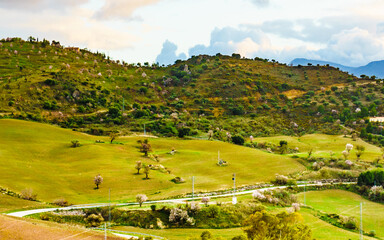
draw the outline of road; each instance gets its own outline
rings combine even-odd
[[[23,217],[34,214],[59,210],[61,211],[68,210],[82,209],[89,208],[104,207],[109,206],[109,203],[94,203],[92,204],[87,204],[75,205],[67,207],[51,208],[36,209],[32,210],[21,211],[9,213],[6,215],[17,217]],[[278,189],[284,189],[290,186],[274,186],[270,187],[263,188],[244,191],[239,192],[222,194],[212,196],[208,196],[211,198],[215,198],[228,197],[242,195],[252,194],[255,190],[262,191]],[[189,198],[184,198],[170,199],[150,201],[145,202],[145,204],[166,203],[185,203],[186,201],[197,200],[201,199],[203,197],[187,197]],[[315,186],[330,185],[333,183],[316,183],[312,184],[303,184],[297,185],[298,187],[311,186]],[[123,206],[138,205],[138,202],[128,202],[130,203],[125,203],[111,204],[114,206]],[[344,184],[356,184],[356,182],[345,182]]]

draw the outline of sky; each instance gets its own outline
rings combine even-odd
[[[240,53],[243,57],[252,58],[257,57],[273,59],[287,64],[296,58],[304,58],[329,61],[349,66],[361,66],[373,61],[384,60],[384,0],[378,0],[0,0],[0,38],[19,37],[26,39],[30,36],[37,38],[60,41],[63,46],[77,46],[94,51],[103,52],[115,60],[123,60],[129,63],[144,62],[166,64],[171,64],[178,59],[186,59],[194,55],[205,54],[214,55],[218,53],[229,55],[233,53]]]

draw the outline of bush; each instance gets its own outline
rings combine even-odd
[[[235,135],[233,136],[232,137],[232,142],[235,144],[239,145],[243,145],[245,141],[243,137],[240,135]]]
[[[375,230],[370,230],[368,234],[368,236],[373,237],[377,236],[376,235],[376,234]]]
[[[57,198],[59,199],[55,199],[53,202],[54,204],[60,206],[64,207],[69,205],[67,200],[63,198]]]
[[[23,199],[35,201],[37,199],[37,195],[38,194],[34,193],[33,189],[30,188],[26,188],[28,189],[24,189],[21,193],[21,196]]]
[[[343,226],[348,229],[352,229],[352,230],[357,228],[356,219],[352,217],[347,217],[344,221]]]
[[[73,148],[80,147],[80,144],[78,140],[72,140],[71,143],[71,147]]]
[[[83,220],[87,223],[87,226],[92,227],[97,227],[101,225],[101,224],[104,220],[104,219],[100,214],[96,215],[97,214],[92,214],[90,215]]]

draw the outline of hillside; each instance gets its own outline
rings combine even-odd
[[[232,186],[231,176],[236,171],[238,178],[236,183],[240,186],[273,180],[276,174],[288,174],[305,169],[302,165],[294,159],[283,155],[271,154],[261,150],[244,147],[218,141],[187,140],[183,141],[165,138],[154,138],[149,140],[153,150],[152,154],[157,156],[158,162],[152,157],[146,157],[140,152],[138,141],[143,137],[122,137],[116,140],[116,144],[110,144],[108,138],[88,135],[44,124],[15,120],[8,120],[2,119],[0,123],[0,161],[4,164],[0,165],[0,173],[2,177],[1,187],[9,189],[19,193],[26,189],[32,188],[39,199],[50,202],[63,197],[72,203],[106,202],[108,198],[108,189],[112,189],[111,197],[113,201],[133,201],[136,194],[145,193],[151,199],[157,199],[191,192],[191,177],[195,175],[195,192],[231,188]],[[146,179],[142,169],[138,176],[135,166],[137,161],[155,166],[150,172],[149,179]],[[100,189],[96,190],[93,180],[98,173],[105,179]],[[221,158],[228,162],[228,166],[223,167],[217,166],[218,150]],[[176,184],[170,180],[176,177],[182,177],[186,182],[181,184]],[[83,145],[76,148],[71,148],[71,141],[77,139]],[[171,148],[176,149],[176,154],[170,155]],[[96,140],[105,141],[97,144]]]
[[[244,136],[297,135],[318,132],[333,134],[343,133],[338,121],[359,132],[367,127],[364,120],[369,116],[379,116],[384,113],[383,102],[380,96],[383,90],[382,83],[367,79],[360,79],[332,67],[322,66],[302,66],[292,67],[265,59],[241,59],[239,54],[210,56],[204,55],[194,56],[185,61],[177,61],[173,66],[161,67],[155,64],[131,64],[111,60],[102,53],[93,53],[83,49],[62,47],[58,42],[40,41],[26,41],[16,38],[1,40],[0,51],[0,116],[53,123],[65,127],[97,135],[105,135],[115,130],[123,134],[145,131],[158,135],[182,137],[186,135],[205,137],[209,130],[213,130],[213,137],[220,140],[225,140],[228,134]],[[379,144],[382,138],[372,134],[370,141]],[[377,133],[377,129],[373,129],[368,133]],[[360,125],[352,124],[360,121]]]

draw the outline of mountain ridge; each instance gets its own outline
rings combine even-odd
[[[363,66],[355,67],[347,66],[340,64],[332,62],[319,60],[315,60],[303,58],[297,58],[290,62],[293,66],[304,65],[308,65],[306,64],[310,63],[313,65],[328,65],[350,73],[356,76],[366,75],[367,76],[375,76],[379,78],[384,78],[384,60],[373,61]]]

